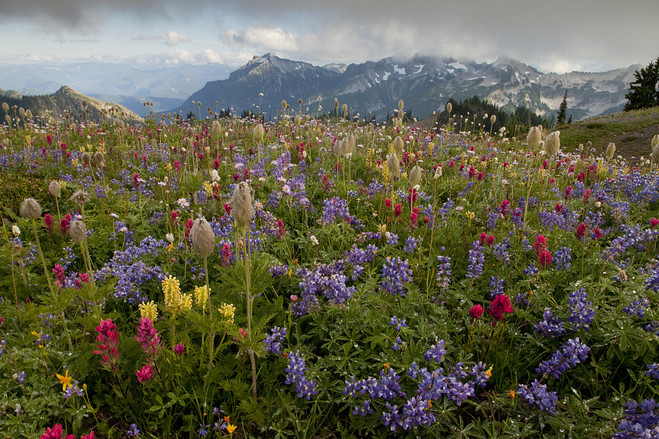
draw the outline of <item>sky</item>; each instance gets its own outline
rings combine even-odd
[[[544,72],[601,71],[637,64],[645,66],[659,57],[659,0],[450,0],[193,0],[0,0],[0,63],[68,62],[95,61],[158,63],[163,65],[217,63],[239,66],[256,56],[270,52],[284,58],[320,65],[332,63],[358,63],[393,56],[429,55],[491,62],[499,56],[515,58]]]

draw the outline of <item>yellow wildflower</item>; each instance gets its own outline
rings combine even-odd
[[[164,301],[167,308],[175,313],[178,308],[179,303],[181,299],[180,284],[177,278],[171,276],[167,276],[162,282],[162,288],[164,296]]]
[[[69,371],[67,369],[64,376],[57,374],[56,375],[56,376],[62,385],[63,387],[63,391],[65,391],[67,387],[71,387],[71,383],[72,377],[68,376]]]
[[[209,294],[209,288],[205,285],[203,286],[194,288],[195,303],[205,311],[208,302]]]
[[[158,314],[157,306],[154,301],[144,303],[140,303],[138,306],[140,313],[141,318],[147,318],[153,321],[157,320],[157,312]]]
[[[235,306],[231,304],[229,304],[223,303],[222,308],[221,306],[218,310],[223,318],[227,319],[229,323],[233,323],[234,321]]]
[[[183,311],[187,311],[191,310],[192,306],[192,295],[188,294],[180,295],[180,299],[178,304],[178,308]]]
[[[226,426],[227,432],[229,432],[231,434],[235,431],[236,427],[235,425],[229,424]]]
[[[172,171],[173,167],[170,162],[165,165],[165,169],[169,172]]]
[[[514,389],[511,389],[507,394],[510,398],[514,400],[514,399],[516,395],[516,393]]]
[[[206,192],[207,196],[209,196],[210,197],[213,193],[213,186],[208,182],[204,182],[203,185],[203,187]]]

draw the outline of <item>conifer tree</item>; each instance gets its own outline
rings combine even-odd
[[[566,122],[567,100],[567,88],[565,91],[564,98],[561,104],[560,104],[558,113],[557,118],[557,125],[560,126],[565,124]]]
[[[646,67],[639,70],[635,71],[635,81],[631,82],[629,86],[630,88],[625,97],[628,101],[624,107],[624,111],[659,106],[659,57],[653,62]]]

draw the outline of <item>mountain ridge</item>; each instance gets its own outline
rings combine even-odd
[[[398,100],[404,99],[406,109],[412,109],[415,116],[422,118],[442,109],[449,97],[458,100],[477,96],[511,112],[518,106],[523,106],[542,116],[548,116],[557,111],[566,89],[568,90],[568,114],[579,120],[621,110],[625,100],[624,95],[638,65],[602,72],[542,73],[537,69],[512,58],[501,56],[492,63],[417,55],[406,59],[395,57],[349,64],[344,68],[315,66],[307,62],[287,60],[269,53],[257,56],[231,73],[228,78],[209,82],[186,99],[182,105],[172,110],[185,115],[191,112],[198,117],[206,117],[192,103],[218,102],[218,108],[232,108],[237,112],[248,110],[265,113],[271,117],[280,110],[283,98],[291,104],[301,98],[303,109],[315,114],[319,96],[323,102],[337,100],[348,106],[351,115],[359,113],[362,118],[376,117],[380,121],[396,109]],[[332,110],[323,106],[323,111]]]
[[[63,86],[53,93],[45,95],[24,95],[12,90],[7,91],[0,89],[0,99],[3,103],[7,103],[10,108],[8,114],[0,107],[0,118],[4,122],[7,114],[14,119],[18,116],[18,109],[29,110],[34,116],[44,120],[51,118],[62,120],[69,114],[79,121],[90,120],[99,122],[118,118],[134,122],[142,122],[142,118],[137,114],[118,104],[105,102],[83,94],[68,86]]]

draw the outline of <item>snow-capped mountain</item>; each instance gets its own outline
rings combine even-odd
[[[322,98],[323,111],[331,110],[334,98],[348,106],[351,115],[359,113],[362,118],[374,116],[380,121],[395,110],[399,100],[404,99],[406,109],[412,110],[415,117],[422,118],[442,109],[449,98],[460,100],[477,96],[512,112],[520,104],[541,115],[550,115],[556,112],[567,89],[568,114],[576,120],[621,110],[625,100],[624,96],[638,66],[634,66],[602,73],[587,73],[545,74],[532,67],[513,59],[501,57],[491,64],[463,60],[417,56],[405,60],[390,58],[346,66],[334,65],[319,67],[306,63],[282,59],[271,54],[256,57],[230,75],[228,79],[211,82],[188,98],[176,111],[198,115],[198,107],[191,101],[202,102],[201,118],[208,116],[204,109],[218,101],[218,108],[232,108],[239,113],[243,110],[261,111],[272,117],[281,109],[281,102],[284,98],[295,111],[299,110],[298,99],[302,99],[302,111],[314,114],[318,106],[318,96]]]

